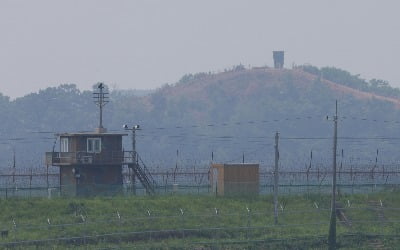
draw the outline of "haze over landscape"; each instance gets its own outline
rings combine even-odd
[[[400,87],[400,72],[397,68],[400,51],[400,44],[398,12],[399,1],[379,1],[367,0],[345,1],[310,0],[302,1],[209,1],[126,1],[52,1],[48,0],[28,1],[18,1],[4,0],[0,4],[0,92],[13,98],[20,97],[47,87],[73,82],[80,90],[86,90],[99,81],[107,83],[111,88],[128,89],[155,89],[165,84],[177,82],[184,74],[200,72],[217,72],[238,64],[255,66],[272,65],[271,50],[286,50],[285,66],[289,68],[294,64],[310,63],[317,66],[333,66],[345,69],[366,79],[374,78],[388,80],[393,87]]]
[[[186,0],[63,0],[0,0],[0,249],[333,249],[397,249],[400,244],[400,135],[400,71],[398,67],[400,36],[399,2],[392,0],[283,0],[279,1],[249,0],[190,1]]]

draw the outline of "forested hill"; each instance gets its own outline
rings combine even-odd
[[[334,114],[335,100],[339,102],[339,145],[345,153],[343,157],[347,160],[371,161],[373,153],[379,148],[383,159],[390,161],[398,160],[397,140],[400,123],[400,91],[391,87],[386,81],[374,79],[367,81],[340,69],[305,66],[280,70],[264,67],[247,69],[240,65],[221,73],[202,73],[185,75],[179,82],[164,86],[145,95],[137,95],[133,92],[111,91],[110,97],[111,102],[105,107],[104,120],[105,126],[112,131],[120,131],[122,124],[140,124],[143,129],[138,134],[138,151],[149,164],[170,168],[177,165],[192,165],[196,162],[208,162],[213,151],[214,161],[228,162],[242,160],[244,154],[246,161],[259,162],[269,164],[273,162],[273,139],[275,132],[279,131],[282,138],[280,143],[282,164],[292,167],[303,167],[312,149],[316,161],[328,164],[331,154],[332,122],[325,118]],[[92,95],[90,91],[81,91],[71,84],[43,90],[12,101],[7,97],[0,95],[0,151],[0,167],[4,168],[11,165],[13,147],[16,151],[18,164],[22,167],[41,164],[45,151],[51,151],[54,143],[54,133],[59,132],[84,131],[93,130],[98,124],[98,110],[92,102]],[[129,142],[127,137],[125,144],[128,148]]]

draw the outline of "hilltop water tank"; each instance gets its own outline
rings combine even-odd
[[[283,68],[284,62],[284,51],[273,51],[274,68],[279,69]]]

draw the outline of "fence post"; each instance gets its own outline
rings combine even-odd
[[[219,238],[219,222],[218,215],[219,217],[219,212],[218,208],[214,208],[215,210],[215,217],[216,225],[215,230],[216,230],[215,234],[216,240],[217,242]]]
[[[151,214],[150,210],[147,210],[147,215],[148,213],[150,227],[149,232],[149,241],[153,240],[152,239],[152,235],[151,230],[153,230],[152,227],[152,221]]]
[[[330,223],[329,227],[328,244],[328,249],[333,250],[337,249],[336,248],[336,190],[336,173],[337,141],[337,130],[338,122],[337,99],[336,102],[336,112],[334,118],[334,127],[333,148],[333,152],[332,181],[332,189],[331,210]]]
[[[165,195],[167,192],[167,187],[169,174],[167,170],[167,172],[165,181],[164,190]]]
[[[84,226],[84,230],[83,241],[85,242],[83,242],[86,247],[86,235],[88,230],[87,229],[86,224],[86,220],[85,218],[82,214],[80,215]]]
[[[49,166],[47,164],[46,178],[47,189],[49,189],[49,169],[48,171]]]
[[[308,169],[306,174],[307,178],[307,185],[306,183],[307,187],[307,196],[308,198],[310,194],[309,191],[309,171]]]
[[[248,239],[252,237],[249,237],[251,228],[251,210],[247,207],[246,206],[247,212],[247,231],[246,238]]]
[[[12,220],[13,224],[14,236],[14,240],[16,243],[17,239],[17,225],[14,218]]]
[[[30,176],[29,190],[30,192],[29,193],[31,198],[32,196],[32,176],[33,174],[32,169],[31,167]]]
[[[182,234],[182,238],[185,239],[185,230],[184,225],[185,227],[184,218],[184,212],[182,208],[180,208],[181,218],[181,222]]]

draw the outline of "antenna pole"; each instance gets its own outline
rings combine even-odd
[[[338,121],[337,100],[336,101],[336,110],[334,118],[334,125],[333,156],[333,168],[332,175],[333,173],[332,182],[332,190],[331,211],[330,224],[329,231],[329,235],[328,240],[329,246],[329,250],[333,250],[336,249],[336,165],[337,143],[337,125]]]
[[[275,224],[278,224],[278,181],[279,175],[278,171],[279,159],[279,132],[276,132],[275,137],[275,160],[274,179],[274,220]]]
[[[103,92],[103,88],[104,88],[102,84],[100,84],[98,88],[99,88],[100,92],[99,97],[99,101],[100,115],[99,128],[103,128],[102,122],[102,118],[103,104],[104,99]]]
[[[108,93],[106,92],[104,92],[104,87],[105,88],[103,83],[99,83],[98,86],[99,92],[96,92],[92,94],[94,95],[93,97],[95,100],[96,105],[99,106],[99,126],[98,128],[100,132],[104,132],[105,130],[103,126],[103,108],[108,102]]]

